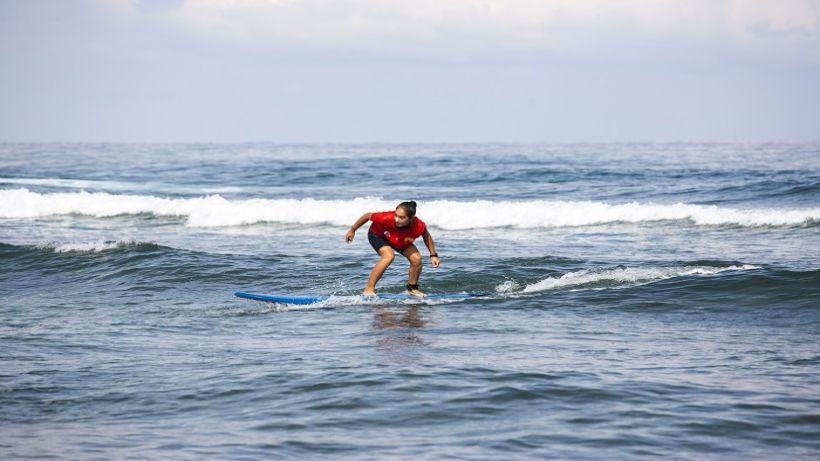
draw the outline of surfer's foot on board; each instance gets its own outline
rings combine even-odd
[[[417,284],[407,284],[406,289],[407,287],[407,293],[412,296],[419,297],[424,297],[427,295],[426,294],[419,290],[419,285]]]

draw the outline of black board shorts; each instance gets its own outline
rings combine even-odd
[[[379,253],[379,249],[384,246],[388,246],[398,253],[403,254],[403,250],[400,250],[394,247],[381,237],[372,232],[368,231],[368,240],[376,252]]]

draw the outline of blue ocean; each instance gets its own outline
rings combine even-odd
[[[304,460],[497,459],[639,460],[644,459],[818,459],[820,444],[820,143],[619,144],[0,144],[0,459]],[[344,233],[366,211],[388,211],[404,200],[414,200],[436,243],[442,267],[432,268],[421,240],[416,243],[426,259],[420,283],[426,293],[486,293],[477,299],[378,299],[359,296],[377,259],[363,227],[350,245]],[[314,306],[278,304],[236,298],[234,291],[329,297]],[[398,256],[376,289],[382,293],[402,293],[407,281],[408,261]]]

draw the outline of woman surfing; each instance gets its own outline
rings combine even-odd
[[[373,221],[368,231],[368,239],[371,245],[381,258],[372,270],[366,286],[363,292],[364,296],[374,296],[376,285],[393,260],[397,251],[407,258],[410,264],[406,288],[409,294],[421,297],[426,296],[419,288],[418,282],[422,269],[422,255],[414,244],[415,239],[421,236],[430,254],[431,264],[434,268],[440,266],[440,260],[435,249],[435,243],[424,222],[416,216],[416,201],[401,202],[394,211],[376,212],[369,212],[362,215],[351,227],[346,233],[345,240],[348,244],[353,241],[356,230],[369,221]]]

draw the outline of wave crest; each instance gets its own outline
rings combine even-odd
[[[37,193],[21,188],[0,190],[0,218],[31,218],[74,214],[103,218],[124,215],[148,214],[184,218],[188,226],[199,227],[237,226],[269,222],[310,225],[321,224],[348,226],[365,211],[391,210],[398,202],[371,198],[358,198],[347,200],[285,199],[243,199],[229,200],[217,195],[194,198],[169,198],[141,195],[118,195],[101,192]],[[739,209],[708,205],[635,203],[614,204],[588,201],[489,201],[485,200],[469,201],[436,200],[420,203],[419,215],[432,226],[443,229],[468,229],[510,227],[519,228],[546,228],[580,226],[622,222],[639,223],[662,221],[687,221],[700,225],[778,226],[813,224],[820,220],[820,208],[786,209],[763,208]]]
[[[600,289],[641,285],[677,277],[694,275],[707,276],[729,271],[743,271],[761,268],[758,266],[746,264],[724,267],[695,266],[640,268],[634,268],[622,267],[606,269],[586,269],[567,273],[559,277],[550,277],[524,287],[523,292],[530,293],[556,289],[583,289]]]

